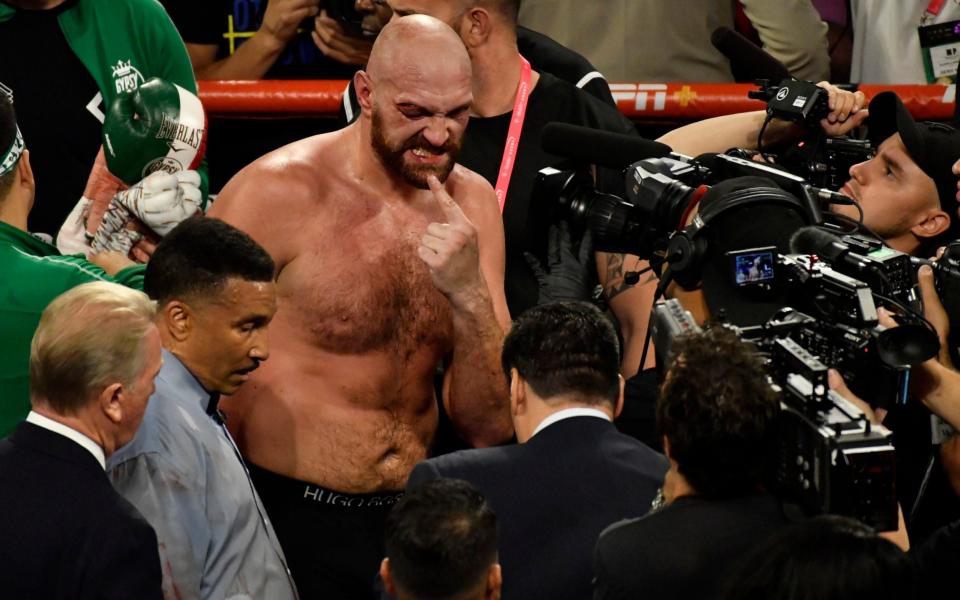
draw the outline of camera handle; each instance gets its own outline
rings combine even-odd
[[[669,263],[670,256],[663,259],[658,265],[668,264],[662,275],[655,291],[653,302],[654,306],[658,300],[662,298],[666,288],[671,282],[673,277]],[[648,321],[644,344],[639,366],[637,372],[641,373],[644,367],[650,346],[652,331],[652,321],[653,311],[651,311]],[[653,268],[652,264],[645,271]]]

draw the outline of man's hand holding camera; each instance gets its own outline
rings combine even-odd
[[[262,24],[258,33],[266,39],[273,41],[277,48],[284,48],[295,36],[302,21],[308,18],[316,16],[320,10],[320,0],[270,0],[267,5]]]
[[[866,96],[860,91],[854,92],[844,91],[828,82],[824,81],[817,84],[821,88],[828,92],[828,105],[831,112],[819,122],[825,134],[832,137],[844,135],[863,124],[868,116]]]
[[[362,38],[350,35],[343,27],[324,10],[314,19],[315,28],[311,35],[315,44],[325,56],[341,63],[349,65],[362,66],[367,63],[373,43],[373,39]]]

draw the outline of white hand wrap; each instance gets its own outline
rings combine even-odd
[[[101,223],[96,232],[90,245],[93,254],[108,251],[120,251],[130,238],[125,232],[136,233],[126,229],[126,225],[131,222],[132,218],[130,211],[118,203],[115,198],[110,204],[102,219]],[[125,252],[129,252],[129,247]]]
[[[129,189],[118,193],[111,204],[118,204],[127,210],[160,236],[164,236],[178,224],[196,213],[200,209],[202,198],[200,187],[200,175],[195,171],[183,171],[172,174],[157,171],[149,175]]]
[[[86,222],[91,203],[89,198],[81,197],[58,231],[56,245],[61,254],[67,255],[74,254],[83,254],[89,257],[91,240],[86,232]]]

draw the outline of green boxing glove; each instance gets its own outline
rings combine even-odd
[[[151,78],[132,93],[119,96],[111,105],[105,117],[103,132],[104,153],[109,171],[128,185],[133,185],[151,173],[160,171],[172,174],[187,170],[195,170],[203,159],[206,143],[206,116],[199,98],[194,94],[175,84],[156,78]]]

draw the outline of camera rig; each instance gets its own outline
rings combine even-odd
[[[873,425],[859,408],[829,389],[827,382],[827,366],[796,339],[817,326],[817,321],[808,315],[788,309],[764,325],[748,328],[731,327],[741,338],[754,344],[767,364],[770,385],[778,392],[781,402],[776,454],[769,483],[781,497],[797,503],[809,512],[842,514],[856,518],[881,530],[897,529],[898,517],[894,478],[895,460],[890,431],[881,426]],[[651,326],[657,348],[669,350],[675,336],[699,333],[700,327],[676,300],[660,301],[654,308]]]

